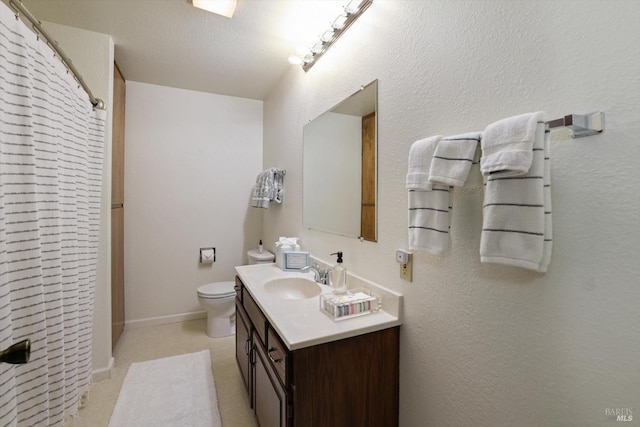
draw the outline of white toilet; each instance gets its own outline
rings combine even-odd
[[[235,282],[229,281],[223,282],[216,282],[203,285],[197,288],[198,299],[201,306],[207,313],[207,336],[214,338],[223,337],[235,334],[236,323],[235,312]],[[275,255],[265,250],[261,255],[257,250],[251,250],[247,252],[248,264],[257,264],[270,263],[274,261]]]

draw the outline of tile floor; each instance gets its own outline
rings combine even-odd
[[[210,338],[205,334],[206,318],[179,323],[125,330],[114,351],[115,363],[110,379],[94,383],[88,400],[75,422],[68,423],[68,427],[107,427],[126,373],[131,363],[155,359],[209,349],[211,354],[213,373],[223,427],[256,427],[257,423],[249,404],[248,395],[235,360],[235,337]]]

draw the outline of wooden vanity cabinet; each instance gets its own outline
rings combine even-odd
[[[248,387],[254,411],[260,427],[345,427],[349,426],[386,427],[398,426],[399,392],[399,326],[291,351],[284,345],[277,332],[270,324],[240,280],[236,277],[239,292],[236,300],[238,319],[248,320],[249,327],[240,326],[242,320],[238,320],[237,327],[243,335],[248,329],[251,349],[247,356],[243,345],[244,335],[236,336],[236,358],[242,372],[248,355]]]
[[[251,324],[241,304],[237,299],[236,301],[236,359],[245,385],[248,391],[250,390],[251,373],[249,356],[252,348],[252,339],[251,335],[252,331]]]

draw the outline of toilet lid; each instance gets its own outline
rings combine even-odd
[[[234,287],[236,282],[229,281],[227,282],[216,282],[203,285],[198,288],[197,292],[199,297],[211,299],[226,298],[231,296],[235,296],[236,292]]]

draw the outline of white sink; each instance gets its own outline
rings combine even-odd
[[[295,300],[306,299],[314,297],[320,294],[322,290],[320,285],[313,280],[297,277],[292,277],[288,278],[280,278],[269,281],[265,283],[264,288],[266,292],[273,296],[284,299]]]

